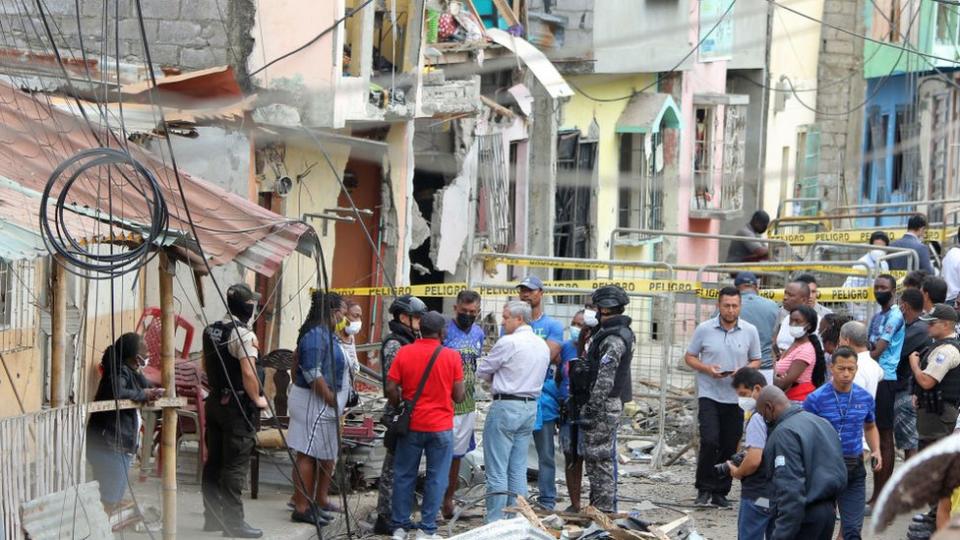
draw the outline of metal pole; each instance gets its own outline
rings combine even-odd
[[[162,504],[163,526],[162,536],[164,540],[175,540],[177,530],[177,460],[176,445],[178,416],[176,408],[163,408],[162,421],[162,451],[163,459],[162,482]],[[159,281],[161,312],[161,365],[162,383],[168,397],[176,397],[174,348],[175,326],[173,283],[175,264],[164,251],[159,257]]]
[[[632,228],[614,228],[610,235],[609,244],[609,258],[614,260],[615,239],[617,235],[623,233],[638,234],[652,236],[663,236],[707,239],[724,240],[743,240],[764,243],[773,246],[783,246],[792,254],[791,245],[786,240],[754,237],[731,235],[687,232]]]
[[[906,202],[863,204],[839,206],[834,208],[835,211],[839,211],[852,210],[864,208],[887,208],[931,206],[931,205],[952,204],[960,203],[960,199],[948,199],[944,200],[904,201]]]
[[[61,407],[66,403],[65,374],[66,346],[66,283],[67,277],[63,262],[59,257],[53,257],[51,264],[52,289],[51,340],[51,380],[50,385],[51,397],[50,401],[53,408]]]
[[[665,430],[666,396],[669,380],[669,371],[675,331],[674,309],[676,304],[676,296],[671,294],[665,298],[666,302],[667,317],[664,319],[667,323],[665,346],[666,352],[661,356],[660,369],[660,387],[658,404],[659,408],[658,421],[658,436],[659,446],[658,451],[653,454],[653,465],[656,470],[663,470],[663,451],[665,443]],[[654,297],[651,302],[656,302],[658,298]]]

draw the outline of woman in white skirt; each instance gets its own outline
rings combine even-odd
[[[311,309],[299,332],[296,363],[288,402],[290,417],[288,446],[297,452],[294,480],[294,506],[292,521],[324,526],[335,518],[323,508],[328,507],[327,495],[339,449],[338,420],[349,393],[349,366],[336,335],[346,324],[346,307],[340,295],[318,291],[313,294]]]

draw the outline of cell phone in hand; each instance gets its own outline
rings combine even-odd
[[[726,371],[721,371],[720,374],[721,376],[726,377],[731,375],[735,372],[733,370],[730,370]]]
[[[872,469],[876,469],[878,463],[878,459],[874,456],[871,456],[870,461],[871,470]]]

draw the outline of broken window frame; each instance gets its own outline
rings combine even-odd
[[[808,124],[797,127],[797,151],[795,156],[796,162],[795,166],[794,187],[795,197],[806,198],[814,198],[819,197],[820,187],[819,168],[821,144],[819,124]],[[816,214],[820,206],[817,202],[798,201],[794,206],[793,215],[802,216],[811,216]]]
[[[936,92],[930,96],[931,130],[929,180],[927,187],[926,199],[933,200],[945,198],[949,168],[950,152],[949,135],[951,116],[951,96],[949,91]],[[943,206],[931,206],[928,218],[931,222],[942,221],[943,217]]]
[[[476,136],[478,147],[478,169],[479,197],[477,227],[477,235],[485,237],[492,248],[503,253],[507,250],[513,237],[509,188],[510,176],[507,163],[504,159],[503,134],[498,132]]]
[[[566,258],[590,258],[593,231],[592,218],[595,200],[592,196],[595,175],[597,171],[598,140],[594,138],[586,138],[578,129],[558,132],[557,143],[557,186],[555,196],[554,237],[554,256]],[[556,280],[574,280],[591,278],[589,270],[555,269],[552,276]],[[569,304],[580,304],[583,298],[576,295],[563,295],[555,297],[556,303]]]
[[[7,353],[33,347],[35,340],[37,317],[36,302],[36,266],[34,261],[26,260],[13,261],[0,259],[0,352]]]
[[[711,105],[695,105],[694,114],[694,141],[693,156],[693,209],[710,209],[713,197],[713,182],[714,178],[713,157],[713,151],[716,107]],[[700,117],[700,111],[704,113],[701,121]]]

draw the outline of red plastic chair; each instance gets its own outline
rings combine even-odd
[[[149,307],[144,310],[136,326],[136,332],[142,336],[147,346],[147,365],[144,369],[144,373],[148,379],[155,384],[160,384],[161,356],[161,309],[157,307]],[[179,347],[175,349],[175,357],[177,362],[188,361],[195,330],[193,325],[182,317],[175,316],[175,334],[179,334],[180,329],[184,329],[183,340]]]
[[[178,397],[188,398],[186,406],[177,410],[178,415],[177,434],[177,450],[178,456],[181,444],[188,440],[198,441],[199,452],[197,462],[196,477],[198,484],[201,480],[203,466],[207,459],[207,451],[205,443],[205,424],[204,393],[206,386],[205,375],[199,368],[196,362],[188,361],[184,361],[176,363],[176,389]],[[153,443],[157,450],[157,457],[155,471],[157,477],[162,469],[162,458],[161,430],[159,426],[154,435]]]

